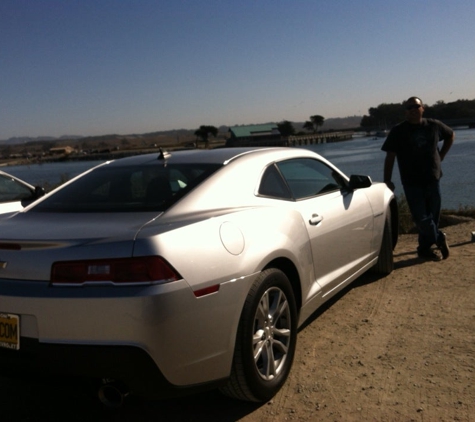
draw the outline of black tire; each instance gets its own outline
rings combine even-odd
[[[373,266],[372,271],[378,274],[384,275],[388,275],[392,272],[394,268],[393,245],[393,241],[391,225],[391,218],[390,211],[388,210],[385,223],[381,247],[378,260],[374,267]]]
[[[285,382],[291,369],[295,351],[297,332],[297,313],[294,295],[289,279],[281,270],[271,268],[262,272],[250,289],[242,312],[237,334],[233,364],[231,375],[226,385],[220,389],[222,393],[230,397],[242,400],[257,402],[269,401],[280,389]]]

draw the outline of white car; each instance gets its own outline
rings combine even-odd
[[[0,214],[15,212],[23,209],[25,205],[27,205],[40,197],[44,195],[44,190],[39,187],[35,187],[20,179],[7,173],[0,171]]]
[[[368,176],[347,176],[320,155],[303,148],[227,148],[210,150],[190,150],[130,157],[102,164],[73,179],[0,224],[0,374],[44,372],[48,375],[75,375],[105,380],[99,391],[103,402],[120,401],[119,385],[136,395],[162,397],[217,386],[228,396],[251,401],[267,401],[281,388],[291,369],[299,327],[316,309],[370,268],[386,275],[393,270],[393,249],[397,240],[397,205],[393,192],[383,183],[373,183]]]

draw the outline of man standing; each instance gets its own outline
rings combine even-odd
[[[420,97],[411,97],[404,104],[406,111],[406,120],[392,128],[382,147],[386,154],[384,165],[384,181],[390,189],[394,190],[394,185],[391,181],[395,158],[397,159],[401,180],[408,205],[413,219],[419,232],[417,253],[420,258],[427,260],[440,261],[442,257],[430,248],[435,244],[441,252],[443,260],[449,257],[449,249],[445,234],[440,231],[438,227],[441,207],[441,197],[439,180],[442,175],[441,163],[454,142],[454,134],[453,130],[438,120],[423,118],[424,107]],[[440,151],[438,147],[439,142],[443,142]]]

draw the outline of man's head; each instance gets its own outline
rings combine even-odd
[[[418,124],[421,122],[424,109],[422,100],[418,97],[410,97],[404,104],[406,111],[406,120],[410,123],[414,124]]]

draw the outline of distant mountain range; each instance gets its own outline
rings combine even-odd
[[[140,134],[118,135],[116,134],[96,136],[66,135],[58,137],[45,136],[35,137],[14,137],[4,140],[0,140],[0,145],[11,145],[24,144],[37,141],[54,141],[70,139],[94,138],[116,136],[142,136],[144,137],[160,135],[175,135],[178,133],[188,133],[193,134],[196,130],[179,129],[175,130],[162,131]],[[332,118],[326,119],[321,130],[325,131],[332,130],[351,130],[359,127],[361,122],[362,116],[349,116],[351,117],[339,118]],[[302,129],[304,122],[292,122],[297,131],[303,130]],[[223,125],[219,127],[219,132],[227,132],[229,127],[230,126]]]
[[[60,137],[51,137],[47,136],[35,137],[13,137],[6,140],[0,140],[0,144],[7,144],[11,145],[22,144],[38,141],[55,141],[63,139],[80,139],[84,136],[74,135],[64,135]]]

